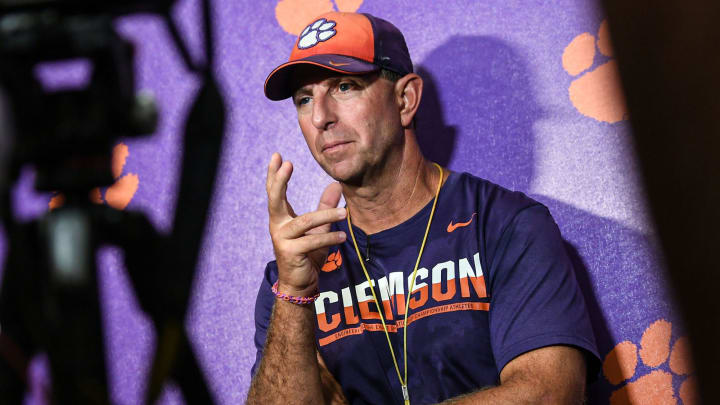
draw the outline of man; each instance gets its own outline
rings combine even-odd
[[[247,403],[400,403],[577,404],[583,401],[587,370],[596,367],[597,354],[589,320],[558,230],[545,207],[523,195],[466,174],[452,173],[424,159],[414,133],[414,119],[422,96],[423,82],[414,72],[402,34],[392,24],[370,15],[330,12],[312,21],[299,37],[288,62],[271,72],[265,84],[266,97],[276,100],[292,97],[304,138],[315,160],[336,181],[323,191],[317,211],[296,216],[285,195],[293,166],[274,153],[268,166],[267,185],[270,231],[277,260],[268,264],[256,304],[256,344],[258,353]],[[336,208],[342,195],[348,209]]]

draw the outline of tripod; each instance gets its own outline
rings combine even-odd
[[[66,204],[24,224],[16,221],[12,211],[9,187],[0,189],[0,210],[9,245],[0,291],[0,404],[21,404],[26,387],[27,359],[39,352],[47,352],[52,378],[51,402],[59,404],[110,404],[98,289],[97,250],[104,245],[116,245],[124,251],[126,268],[142,309],[151,317],[158,339],[144,402],[155,403],[168,379],[176,381],[188,404],[213,404],[214,400],[185,331],[184,324],[223,139],[225,112],[224,102],[212,73],[213,55],[209,0],[202,0],[205,37],[205,62],[199,65],[193,61],[169,12],[173,1],[112,1],[98,5],[93,1],[32,1],[25,5],[18,1],[0,5],[0,83],[9,96],[14,127],[8,184],[16,180],[21,167],[31,163],[37,171],[36,190],[63,192]],[[121,136],[140,136],[153,132],[158,118],[153,102],[134,95],[133,46],[116,34],[113,24],[114,16],[140,11],[162,14],[188,68],[204,80],[185,124],[183,166],[172,232],[162,236],[142,213],[118,211],[110,207],[91,203],[88,197],[91,189],[111,183],[111,145]],[[47,94],[33,74],[33,67],[44,61],[81,57],[92,61],[94,69],[88,87]]]

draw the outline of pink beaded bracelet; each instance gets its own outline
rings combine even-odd
[[[319,296],[319,293],[313,296],[305,297],[300,297],[289,295],[282,293],[278,292],[278,282],[276,281],[271,289],[275,296],[285,301],[300,305],[305,305],[313,303]]]

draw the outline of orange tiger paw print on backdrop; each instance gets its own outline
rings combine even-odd
[[[310,20],[315,17],[326,12],[334,11],[353,12],[357,11],[364,0],[280,0],[275,9],[275,16],[280,26],[288,33],[296,36],[300,34]]]
[[[129,155],[129,150],[126,144],[120,143],[113,148],[112,165],[112,172],[116,182],[105,189],[104,193],[100,188],[96,188],[91,191],[90,197],[92,201],[98,204],[106,203],[112,207],[121,210],[126,208],[136,193],[139,186],[139,178],[137,174],[130,173],[123,175],[123,170]],[[54,209],[62,205],[64,201],[64,197],[61,193],[52,197],[49,203],[49,209]]]
[[[695,405],[699,403],[696,386],[696,380],[691,362],[688,338],[684,336],[677,339],[671,346],[672,324],[664,319],[660,319],[650,325],[642,335],[639,349],[632,341],[624,341],[616,345],[607,355],[603,363],[603,373],[606,379],[617,388],[610,396],[610,405]],[[651,370],[642,375],[637,366],[640,361]],[[673,379],[682,380],[676,393],[673,384]]]
[[[602,56],[597,56],[597,51],[607,58],[612,58],[613,52],[607,20],[601,23],[596,37],[588,32],[577,35],[564,50],[562,57],[562,64],[565,71],[575,78],[570,85],[568,91],[569,97],[574,107],[583,115],[602,122],[614,123],[627,119],[627,109],[624,95],[620,83],[617,61],[612,59],[593,67]]]

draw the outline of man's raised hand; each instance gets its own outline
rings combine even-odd
[[[268,195],[269,227],[279,271],[278,290],[286,294],[297,296],[309,296],[317,292],[318,273],[327,255],[328,247],[344,242],[346,236],[344,232],[330,232],[331,223],[344,219],[347,214],[345,208],[337,208],[341,195],[341,187],[339,183],[331,183],[323,192],[316,211],[297,216],[287,199],[287,185],[293,170],[291,162],[284,162],[279,154],[275,153],[271,158],[268,168],[266,190]]]

